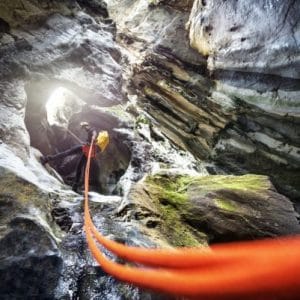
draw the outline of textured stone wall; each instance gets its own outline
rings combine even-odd
[[[258,173],[272,176],[275,185],[295,200],[300,197],[299,191],[300,181],[299,177],[300,159],[299,139],[300,125],[299,112],[300,102],[299,55],[299,1],[291,1],[246,1],[194,1],[191,11],[181,11],[172,4],[161,1],[152,6],[145,0],[128,1],[108,1],[108,9],[116,23],[118,42],[130,53],[127,86],[130,94],[137,96],[138,102],[158,123],[160,128],[169,139],[182,148],[190,151],[198,158],[216,162],[226,172],[237,174]]]
[[[205,1],[195,0],[189,21],[189,35],[192,47],[208,57],[208,68],[225,86],[220,87],[233,95],[240,96],[244,100],[261,107],[266,107],[270,110],[286,111],[290,114],[300,113],[300,53],[299,49],[300,37],[300,2],[292,0],[286,1],[269,0],[259,1],[222,1]]]

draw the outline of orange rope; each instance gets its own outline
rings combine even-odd
[[[138,286],[170,294],[209,299],[298,299],[300,294],[300,237],[292,237],[279,239],[233,243],[211,246],[211,250],[192,248],[184,248],[172,250],[154,249],[146,249],[135,247],[129,247],[110,240],[101,235],[95,227],[90,216],[88,202],[90,159],[91,152],[90,148],[85,174],[85,231],[88,245],[94,257],[104,270],[118,279]],[[129,261],[141,263],[147,265],[148,267],[135,267],[118,264],[106,258],[97,247],[94,238],[112,252]]]

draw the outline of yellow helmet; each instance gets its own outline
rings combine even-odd
[[[98,146],[101,150],[102,153],[106,148],[109,143],[109,135],[107,131],[100,131],[98,135],[96,141],[97,146]]]

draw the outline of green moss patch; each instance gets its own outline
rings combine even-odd
[[[161,206],[160,208],[162,215],[163,222],[164,226],[162,226],[161,231],[162,233],[172,245],[177,247],[190,246],[190,247],[195,246],[199,246],[200,243],[196,236],[193,234],[191,228],[182,222],[181,217],[179,212],[171,206],[165,205],[167,206]]]
[[[23,179],[14,174],[9,171],[4,171],[2,168],[0,171],[1,174],[0,179],[1,193],[9,196],[13,198],[21,204],[24,205],[33,204],[38,207],[45,205],[45,195],[40,192],[37,187]]]
[[[216,206],[220,209],[230,212],[239,212],[239,209],[235,202],[234,202],[230,200],[220,199],[216,198],[218,199],[214,199],[214,202]]]
[[[148,185],[152,185],[158,192],[158,200],[162,203],[171,205],[176,208],[182,208],[187,202],[188,197],[186,191],[184,184],[181,179],[181,177],[172,177],[156,175],[157,176],[149,176],[146,181]]]
[[[212,176],[194,177],[189,179],[186,183],[188,185],[194,184],[201,187],[202,191],[209,191],[225,189],[235,190],[250,191],[256,191],[269,189],[271,186],[269,181],[267,177],[261,175],[247,174],[249,175],[240,176],[218,175]],[[187,180],[183,178],[182,180]]]
[[[147,177],[146,181],[147,185],[150,189],[152,196],[162,216],[162,225],[160,229],[162,233],[173,246],[200,246],[204,238],[199,239],[200,234],[195,235],[192,228],[182,220],[182,213],[188,209],[188,197],[182,176],[177,177],[173,177],[156,175]]]
[[[16,0],[12,1],[8,0],[0,0],[0,17],[8,23],[12,27],[17,27],[25,23],[34,23],[42,19],[44,19],[51,14],[57,12],[66,15],[71,15],[71,10],[66,3],[57,1],[55,2],[43,1],[29,0]]]

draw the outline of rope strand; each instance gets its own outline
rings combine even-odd
[[[107,239],[98,232],[91,219],[88,202],[90,164],[92,149],[90,147],[85,173],[84,214],[86,238],[89,249],[96,260],[106,272],[120,280],[140,287],[174,295],[218,300],[233,299],[259,299],[263,300],[282,299],[298,299],[300,292],[300,236],[284,238],[247,242],[232,243],[212,246],[211,249],[181,248],[172,250],[154,249],[147,249],[127,246]],[[97,247],[95,239],[109,250],[119,256],[129,261],[144,264],[148,267],[137,267],[122,265],[107,259]]]

